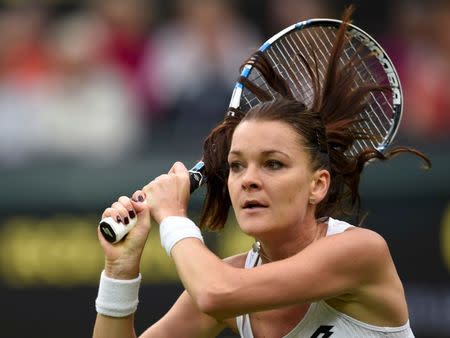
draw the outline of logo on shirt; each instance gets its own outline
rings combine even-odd
[[[334,333],[330,330],[334,327],[332,326],[326,325],[322,325],[316,330],[310,338],[327,338],[329,337]]]

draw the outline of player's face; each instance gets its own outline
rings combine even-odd
[[[295,229],[304,219],[306,214],[312,179],[312,174],[308,155],[303,148],[299,136],[292,127],[285,123],[277,121],[263,121],[251,120],[242,122],[236,129],[233,136],[228,161],[230,171],[228,181],[228,185],[231,201],[239,224],[242,230],[249,235],[261,239],[269,235],[275,235],[279,230],[289,234],[289,229]]]

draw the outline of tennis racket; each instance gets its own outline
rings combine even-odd
[[[363,111],[361,111],[361,121],[358,126],[366,135],[376,134],[380,137],[358,140],[348,151],[350,155],[355,155],[368,148],[374,148],[383,152],[393,139],[398,129],[402,114],[402,91],[400,81],[394,66],[387,54],[376,40],[364,31],[352,24],[348,24],[344,48],[339,60],[343,65],[355,60],[356,75],[352,89],[369,85],[388,86],[392,89],[388,92],[372,92]],[[331,54],[336,34],[343,21],[332,19],[311,19],[289,26],[269,39],[259,48],[259,52],[263,53],[271,64],[275,72],[286,80],[295,99],[304,103],[308,106],[312,105],[314,98],[314,86],[305,65],[298,56],[300,55],[311,64],[316,63],[319,83],[323,82],[327,66],[327,62]],[[267,82],[251,59],[242,68],[241,75],[234,88],[229,107],[236,109],[244,113],[262,101],[241,82],[243,77],[269,93],[275,98],[276,92]],[[111,242],[118,242],[135,225],[136,219],[126,226],[111,219],[105,219],[100,222],[100,228],[105,238]],[[191,186],[191,193],[205,181],[203,162],[199,162],[190,170]],[[229,114],[233,114],[234,110],[230,109]]]
[[[131,219],[127,225],[118,222],[111,217],[107,217],[100,220],[99,227],[101,232],[104,238],[108,241],[112,243],[116,243],[122,240],[125,235],[134,227],[137,221],[137,218]],[[200,160],[194,167],[189,170],[190,186],[190,192],[191,194],[200,186],[204,183],[204,163]]]

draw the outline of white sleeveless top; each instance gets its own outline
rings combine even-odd
[[[383,327],[371,325],[360,321],[336,310],[330,306],[325,301],[322,300],[312,303],[301,321],[286,335],[282,338],[373,338],[415,338],[408,322],[402,326],[398,327]],[[242,338],[253,338],[249,314],[247,314],[236,317],[237,327]],[[330,218],[328,218],[328,225],[327,236],[329,236],[340,233],[351,227],[348,223]],[[261,264],[258,253],[250,249],[245,264],[245,268],[252,268],[257,265]]]

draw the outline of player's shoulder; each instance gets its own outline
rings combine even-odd
[[[233,267],[238,268],[244,268],[247,255],[247,252],[243,252],[245,253],[242,253],[227,257],[223,259],[223,261]]]
[[[390,257],[389,247],[384,237],[379,233],[371,229],[359,227],[352,227],[334,236],[330,236],[329,240],[333,242],[333,247],[341,248],[351,255],[359,255],[366,256],[371,260],[384,260]]]
[[[385,238],[379,233],[377,231],[362,227],[356,226],[352,226],[341,233],[344,237],[350,238],[359,239],[358,243],[359,242],[366,244],[385,246],[386,242]]]

